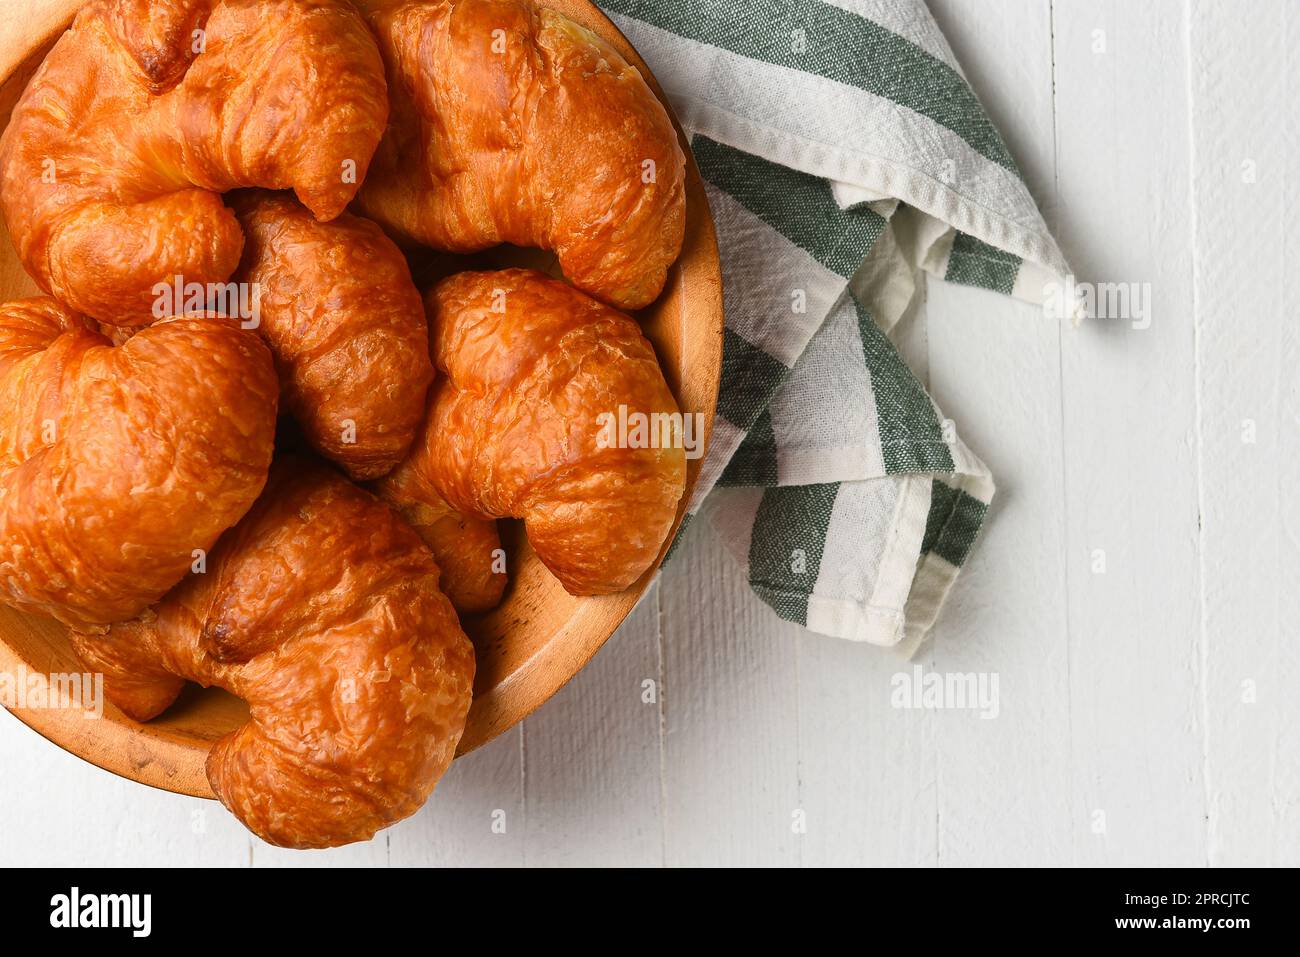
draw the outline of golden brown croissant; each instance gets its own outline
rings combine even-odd
[[[611,423],[644,420],[660,427],[679,413],[653,351],[634,320],[537,271],[514,269],[497,272],[459,273],[440,282],[425,296],[436,366],[445,374],[434,384],[429,419],[407,462],[457,511],[480,518],[521,517],[534,550],[570,593],[582,595],[616,592],[628,587],[652,565],[674,520],[685,479],[685,455],[677,428],[668,441],[656,440],[647,429],[624,436]]]
[[[0,200],[19,258],[40,287],[79,312],[114,325],[148,323],[157,283],[223,283],[239,263],[242,239],[238,223],[217,194],[243,185],[292,189],[321,220],[335,217],[353,197],[386,124],[387,100],[383,70],[373,37],[348,0],[91,0],[52,49],[19,101],[0,143]]]
[[[282,382],[282,409],[294,416],[313,449],[342,466],[354,479],[371,479],[390,471],[405,456],[426,412],[428,387],[433,377],[423,305],[402,254],[374,223],[345,213],[329,223],[319,223],[305,208],[288,196],[252,192],[232,200],[246,237],[242,262],[233,279],[255,285],[259,293],[259,332],[272,350]]]
[[[430,548],[441,570],[441,587],[459,614],[473,614],[488,611],[500,603],[507,580],[504,556],[495,521],[467,516],[452,510],[411,458],[374,484],[375,493],[393,505]]]
[[[265,493],[248,516],[217,545],[205,573],[191,576],[161,602],[150,617],[116,625],[103,636],[74,635],[74,645],[89,667],[104,673],[106,695],[133,719],[147,720],[171,705],[186,679],[224,688],[248,701],[251,721],[214,744],[207,761],[208,778],[217,797],[248,827],[269,843],[298,848],[333,846],[363,839],[419,809],[452,759],[466,720],[474,671],[474,653],[438,583],[438,567],[418,536],[389,508],[326,467],[290,459],[277,461]]]
[[[270,356],[262,341],[230,320],[213,317],[180,317],[157,323],[116,348],[80,317],[45,297],[0,305],[0,549],[0,598],[19,608],[46,613],[84,629],[132,617],[157,600],[248,510],[264,485],[272,454],[278,385]]]
[[[566,277],[589,293],[624,309],[638,309],[656,299],[685,236],[684,157],[668,114],[638,72],[603,40],[557,13],[526,0],[360,0],[376,31],[388,72],[394,114],[358,198],[362,210],[390,230],[413,241],[451,252],[471,252],[504,242],[553,250]]]

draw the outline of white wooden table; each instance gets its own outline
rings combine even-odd
[[[462,865],[625,864],[1300,864],[1300,313],[1300,5],[1288,0],[1194,2],[1106,0],[930,0],[937,19],[1010,146],[1081,280],[1150,283],[1153,310],[1149,329],[1114,321],[1072,330],[1004,297],[932,282],[924,314],[904,333],[906,352],[1001,486],[989,522],[921,663],[929,670],[997,672],[1001,715],[891,709],[889,678],[903,666],[886,652],[813,635],[777,620],[749,591],[706,529],[699,529],[628,623],[575,681],[520,727],[455,765],[423,812],[369,844],[331,852],[284,852],[253,840],[220,806],[132,785],[64,754],[6,714],[0,718],[0,863],[257,865],[350,863]]]

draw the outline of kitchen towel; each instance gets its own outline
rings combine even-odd
[[[1066,289],[1069,270],[1005,145],[988,119],[922,0],[598,0],[654,71],[688,134],[707,189],[721,250],[726,318],[722,380],[713,435],[681,541],[707,523],[743,565],[753,591],[781,616],[818,632],[914,652],[928,634],[978,534],[995,487],[992,478],[907,367],[888,335],[919,294],[920,272],[1041,303],[1051,283]]]

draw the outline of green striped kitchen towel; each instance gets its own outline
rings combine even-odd
[[[707,522],[745,566],[752,589],[782,617],[821,633],[914,651],[929,631],[976,538],[995,488],[988,470],[961,440],[906,366],[887,335],[919,291],[919,271],[1041,303],[1045,287],[1070,273],[1000,136],[988,120],[922,0],[599,0],[655,72],[688,133],[706,185],[721,245],[726,315],[723,373],[717,420],[686,532]]]

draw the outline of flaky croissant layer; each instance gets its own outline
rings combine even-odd
[[[372,486],[376,494],[393,506],[430,547],[441,570],[441,587],[459,614],[476,614],[491,610],[501,602],[508,579],[506,560],[494,519],[465,515],[456,511],[443,499],[420,466],[422,459],[413,455]]]
[[[243,257],[234,279],[259,290],[259,333],[272,350],[281,379],[284,410],[295,418],[313,449],[341,466],[355,480],[371,479],[389,472],[405,456],[425,414],[428,388],[433,376],[423,304],[401,252],[374,223],[346,213],[325,224],[289,196],[255,191],[234,196],[232,203],[247,237]]]
[[[116,347],[82,318],[46,297],[0,305],[0,494],[0,599],[25,610],[43,612],[78,627],[95,627],[134,616],[160,597],[249,509],[263,487],[273,450],[278,385],[269,352],[257,337],[226,318],[206,316],[180,317],[157,323]]]
[[[555,251],[565,276],[582,290],[623,309],[640,309],[656,299],[682,246],[685,226],[684,155],[669,115],[637,70],[604,40],[565,17],[528,0],[358,0],[376,32],[387,69],[394,114],[358,198],[364,212],[390,230],[425,245],[452,252],[471,252],[504,242]]]
[[[20,259],[40,287],[79,312],[115,326],[148,322],[156,283],[170,283],[176,275],[199,285],[225,281],[239,263],[242,240],[239,225],[218,194],[244,185],[291,190],[322,220],[341,214],[361,183],[387,120],[387,97],[383,69],[373,37],[349,0],[90,0],[46,57],[17,104],[0,142],[0,204]]]
[[[428,421],[406,465],[424,477],[455,511],[477,518],[522,517],[531,546],[570,594],[610,594],[627,588],[653,564],[675,519],[685,480],[685,452],[681,446],[609,443],[605,422],[617,415],[675,416],[679,410],[651,347],[632,318],[534,270],[460,273],[440,282],[426,296],[435,363],[444,375],[434,384]]]
[[[74,634],[74,645],[88,667],[104,672],[107,697],[131,717],[146,721],[170,705],[186,680],[225,688],[249,702],[250,721],[215,744],[206,765],[215,795],[248,827],[269,843],[296,848],[328,847],[363,840],[420,808],[453,758],[469,710],[475,655],[438,583],[440,574],[429,550],[391,509],[323,465],[280,458],[257,506],[214,550],[204,573],[192,575],[145,618],[113,626],[105,635]]]

